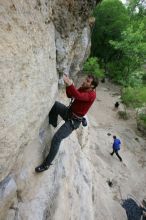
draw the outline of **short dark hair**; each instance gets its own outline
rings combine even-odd
[[[94,89],[98,86],[99,82],[98,78],[94,76],[89,74],[88,77],[89,78],[93,79],[92,80],[91,85],[93,85],[93,89]]]
[[[113,136],[114,139],[116,139],[116,136]]]

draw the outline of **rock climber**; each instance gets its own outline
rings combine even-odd
[[[68,76],[67,74],[63,74],[63,79],[66,85],[66,91],[67,97],[72,99],[72,101],[69,107],[67,107],[63,104],[59,102],[55,102],[55,103],[49,113],[49,122],[53,127],[57,127],[57,123],[58,115],[60,115],[63,119],[65,121],[63,125],[59,128],[53,137],[51,143],[51,145],[49,153],[43,163],[39,166],[35,168],[36,173],[42,172],[48,169],[55,157],[59,149],[62,140],[70,135],[73,131],[79,127],[83,119],[83,116],[86,114],[96,98],[96,93],[95,89],[98,85],[98,79],[92,75],[88,75],[84,81],[79,89],[77,89],[74,85],[72,81]]]

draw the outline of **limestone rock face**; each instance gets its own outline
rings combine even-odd
[[[1,6],[1,21],[2,25],[1,38],[1,59],[2,69],[0,77],[0,104],[1,108],[0,117],[0,143],[1,149],[0,172],[0,179],[2,180],[10,171],[19,153],[19,151],[24,149],[31,139],[37,135],[40,125],[44,117],[46,116],[55,96],[57,89],[56,58],[55,35],[55,29],[53,23],[45,24],[43,15],[35,9],[34,4],[35,2],[28,4],[24,2],[15,1],[15,4],[9,1],[4,1]]]
[[[15,182],[13,178],[9,176],[5,178],[5,180],[0,183],[0,208],[1,218],[4,218],[3,214],[3,210],[8,209],[14,200],[15,200],[17,187]]]
[[[89,15],[91,9],[96,1],[79,1],[78,4],[75,0],[69,1],[46,1],[34,0],[28,3],[23,1],[13,1],[15,2],[6,1],[1,4],[1,21],[2,25],[1,38],[1,57],[2,69],[0,77],[1,81],[0,90],[1,90],[0,97],[1,109],[0,118],[1,134],[0,132],[1,147],[0,174],[1,180],[9,173],[21,149],[22,151],[32,138],[37,136],[42,121],[46,116],[51,106],[57,91],[58,78],[56,71],[56,51],[57,53],[57,65],[58,73],[61,74],[65,71],[70,71],[72,75],[76,73],[80,70],[80,66],[88,55],[90,43],[90,31],[86,21]]]
[[[41,205],[35,201],[33,208],[39,210],[36,213],[36,218],[28,212],[28,207],[24,206],[25,201],[23,196],[29,192],[29,182],[35,191],[36,180],[31,172],[42,159],[43,152],[47,152],[46,144],[50,143],[50,136],[42,136],[49,134],[46,132],[51,132],[47,127],[48,122],[47,115],[57,97],[58,89],[58,78],[61,77],[63,72],[67,71],[70,75],[74,75],[79,71],[82,64],[89,54],[90,46],[90,28],[88,22],[91,10],[97,1],[79,0],[81,1],[67,0],[40,0],[24,1],[12,0],[0,1],[0,17],[1,29],[0,36],[1,48],[0,52],[1,60],[0,87],[0,104],[1,108],[0,115],[0,150],[1,154],[0,161],[0,172],[1,190],[5,187],[6,182],[14,183],[12,191],[7,198],[7,191],[3,191],[4,195],[1,199],[1,219],[42,219],[42,216],[48,216],[49,211],[46,205],[46,201]],[[52,182],[51,189],[46,191],[53,194],[55,187],[55,183]],[[40,181],[37,190],[41,192],[40,186]],[[57,177],[56,185],[57,189],[59,180]],[[62,170],[56,175],[62,175]],[[44,187],[41,193],[45,194]]]
[[[60,76],[64,73],[68,73],[67,74],[70,72],[72,76],[76,75],[81,69],[83,63],[88,56],[90,51],[90,32],[89,27],[85,27],[80,34],[77,31],[73,32],[71,32],[67,38],[63,39],[59,33],[57,31],[56,36],[56,40],[57,60],[57,69]]]
[[[68,34],[75,31],[76,30],[78,30],[78,32],[82,32],[82,29],[86,26],[86,22],[91,14],[91,11],[95,5],[101,0],[95,1],[97,0],[77,0],[79,1],[73,0],[54,0],[56,1],[52,1],[52,15],[56,29],[62,36],[62,37],[67,36],[68,36]]]

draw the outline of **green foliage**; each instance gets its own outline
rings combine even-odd
[[[94,75],[99,78],[103,77],[104,75],[103,71],[100,69],[97,58],[96,57],[92,57],[88,59],[83,66],[83,71],[88,74],[90,73]]]
[[[138,66],[138,63],[144,62],[146,51],[146,42],[144,38],[145,34],[145,28],[143,22],[140,22],[139,24],[139,28],[135,30],[136,29],[132,26],[134,25],[129,26],[126,30],[121,33],[121,40],[119,41],[110,41],[110,44],[113,45],[115,49],[117,49],[123,53],[124,55],[128,60],[129,61],[133,63],[131,64],[135,63],[135,66]]]
[[[144,72],[142,71],[136,71],[134,72],[129,75],[129,79],[128,80],[127,85],[130,85],[132,87],[137,87],[142,85],[143,81]]]
[[[110,72],[110,77],[112,80],[112,82],[117,83],[120,85],[121,85],[125,87],[129,86],[132,87],[138,87],[142,85],[145,79],[145,77],[144,79],[145,73],[141,70],[134,71],[134,72],[128,75],[124,75],[124,71],[122,74],[120,70],[120,64],[119,67],[117,63],[116,67],[114,62],[112,66],[112,63],[110,63],[109,66],[111,73]]]
[[[100,62],[103,66],[106,73],[106,66],[109,61],[113,60],[117,53],[117,50],[108,42],[111,40],[117,40],[121,38],[121,33],[127,26],[129,22],[129,18],[127,9],[124,6],[121,1],[117,0],[103,0],[99,6],[98,4],[93,14],[96,18],[95,27],[94,25],[91,41],[92,41],[91,50],[91,55],[94,56],[98,57]]]
[[[113,67],[112,70],[109,64],[109,73],[115,74],[116,79],[117,71],[122,74],[120,78],[124,81],[127,86],[128,82],[132,87],[132,83],[134,86],[133,79],[137,80],[136,81],[137,84],[139,79],[139,83],[143,82],[140,80],[142,75],[140,70],[142,65],[145,63],[146,46],[145,33],[145,27],[143,23],[144,22],[139,22],[139,28],[135,30],[135,28],[133,25],[129,26],[126,30],[121,33],[121,40],[117,41],[112,41],[111,39],[110,44],[118,51],[120,51],[121,55],[120,59],[119,60],[119,65],[117,65],[117,61],[113,63]]]
[[[145,14],[146,16],[146,8],[144,6],[144,1],[142,0],[129,0],[128,6],[128,10],[130,15],[132,19],[139,19],[139,18],[144,16]]]
[[[108,66],[108,75],[110,78],[111,80],[112,78],[112,82],[117,83],[124,86],[127,86],[127,80],[124,80],[125,77],[127,77],[126,74],[124,78],[124,73],[125,72],[120,71],[123,69],[123,63],[115,60],[115,61],[109,63]]]
[[[140,121],[141,119],[146,125],[146,114],[141,113],[139,116]]]
[[[140,113],[142,114],[139,114],[137,118],[137,122],[138,128],[140,128],[141,131],[145,131],[146,133],[146,114],[144,113]]]
[[[91,40],[92,42],[91,51],[91,55],[98,57],[101,66],[104,70],[105,74],[115,82],[117,82],[125,86],[139,86],[142,82],[142,67],[145,62],[146,50],[146,8],[143,0],[129,0],[126,8],[121,1],[117,0],[103,0],[100,5],[97,6],[93,14],[96,19],[94,27],[92,31],[92,36]],[[143,78],[145,81],[145,74]]]
[[[143,78],[142,79],[145,84],[146,84],[146,70],[143,75]]]
[[[124,104],[129,107],[135,107],[133,108],[141,107],[146,104],[146,86],[141,87],[143,86],[134,88],[130,87],[124,88],[122,92],[122,96],[121,97]]]

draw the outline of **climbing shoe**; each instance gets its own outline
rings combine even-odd
[[[35,168],[35,172],[39,173],[44,171],[47,170],[48,170],[49,166],[53,164],[48,165],[42,164],[41,165]]]

